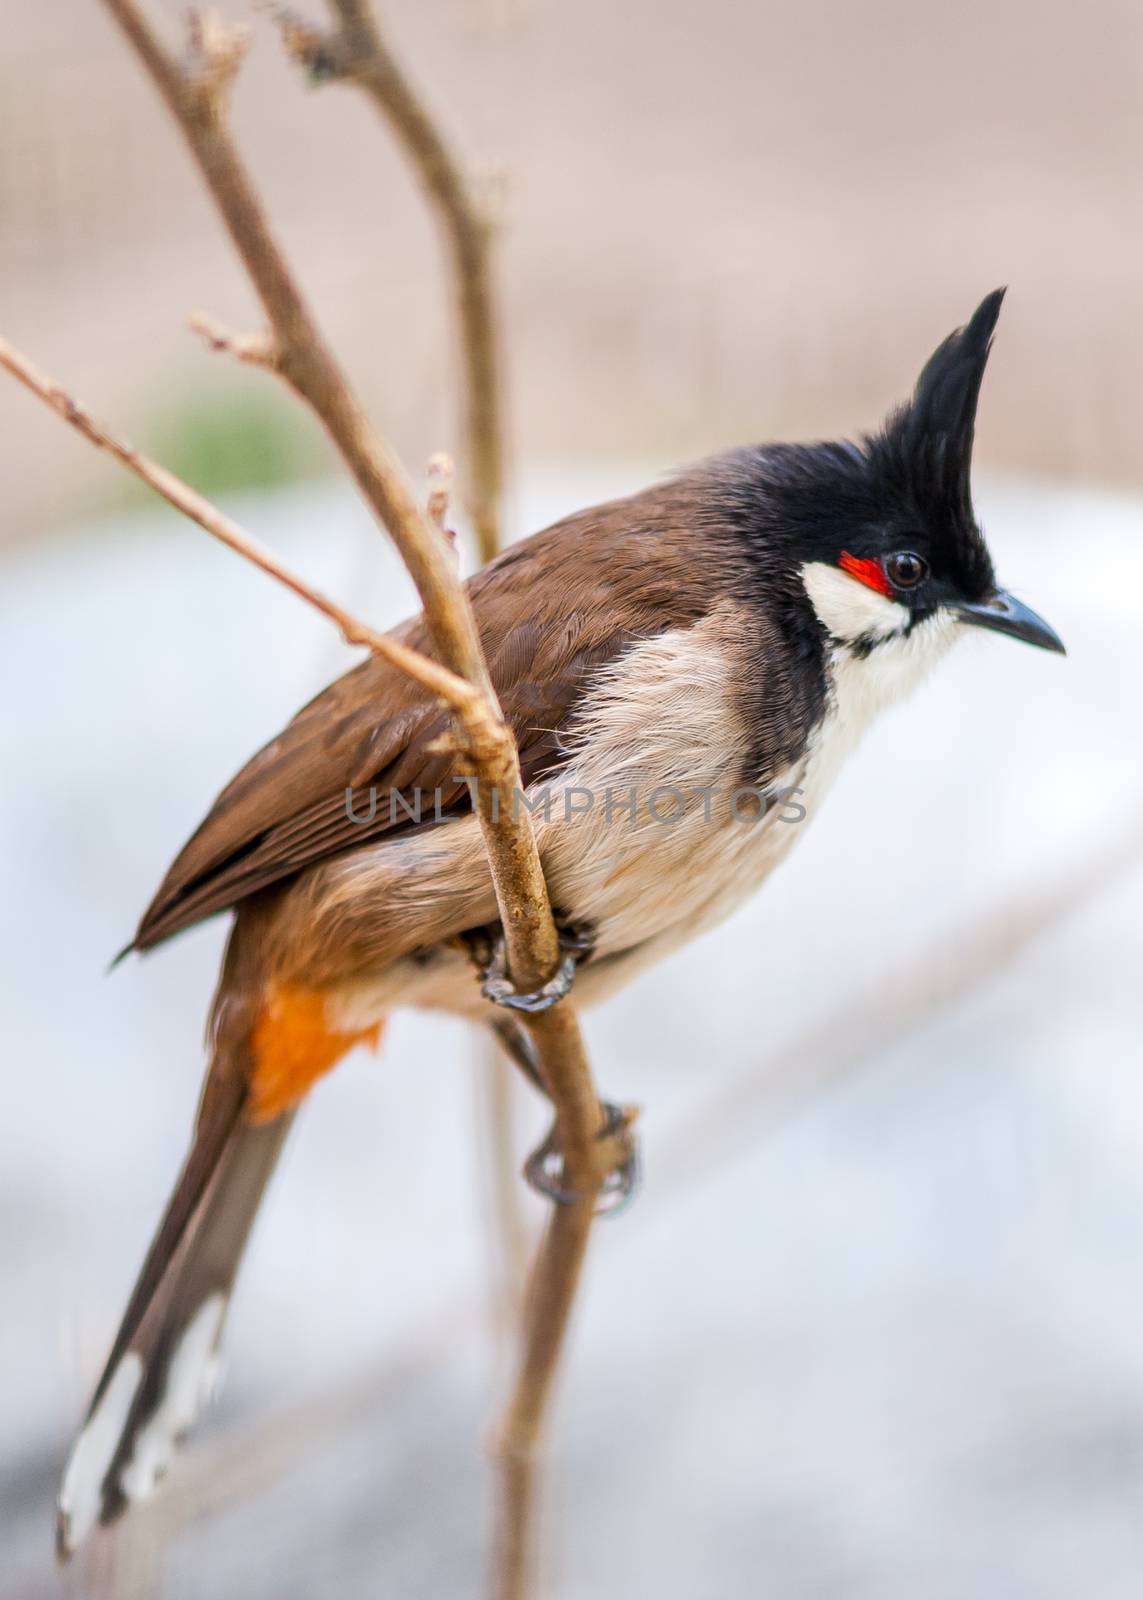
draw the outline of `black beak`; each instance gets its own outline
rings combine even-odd
[[[962,603],[953,607],[953,614],[962,622],[1006,634],[1044,649],[1066,655],[1065,646],[1057,634],[1043,618],[1005,591],[997,590],[980,602]]]

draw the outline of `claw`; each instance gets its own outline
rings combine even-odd
[[[590,956],[594,947],[594,934],[585,926],[557,920],[557,929],[561,959],[555,975],[539,990],[522,994],[516,991],[507,975],[506,948],[502,933],[497,932],[492,945],[492,953],[483,969],[481,989],[485,998],[507,1009],[533,1014],[545,1011],[569,994],[580,962]]]
[[[527,993],[518,993],[508,976],[506,951],[503,935],[498,925],[473,930],[461,936],[459,942],[468,953],[480,973],[482,995],[491,1002],[512,1011],[534,1014],[544,1012],[569,994],[579,965],[590,958],[595,948],[595,934],[590,924],[573,922],[557,913],[555,919],[560,952],[560,961],[556,973],[541,989]]]
[[[596,1212],[597,1216],[613,1216],[625,1209],[633,1197],[640,1178],[640,1160],[638,1144],[630,1130],[635,1111],[631,1108],[602,1102],[607,1121],[596,1137],[600,1140],[615,1138],[626,1151],[623,1159],[607,1174],[601,1187]],[[581,1196],[563,1182],[564,1159],[558,1143],[556,1126],[528,1159],[524,1168],[525,1179],[534,1190],[559,1205],[574,1204]]]
[[[491,960],[485,970],[481,985],[481,992],[486,999],[507,1009],[533,1014],[545,1011],[569,994],[574,980],[577,962],[574,952],[569,952],[563,956],[555,974],[541,989],[526,993],[518,993],[507,974],[505,945],[502,937],[497,937]]]
[[[587,921],[575,921],[559,910],[553,910],[553,916],[555,921],[559,946],[562,951],[574,954],[579,962],[593,954],[596,944],[596,931],[594,925]]]

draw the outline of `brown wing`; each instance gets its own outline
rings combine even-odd
[[[133,948],[143,949],[314,863],[401,827],[414,826],[399,809],[391,821],[390,791],[420,792],[429,816],[438,786],[442,813],[468,810],[466,786],[451,779],[452,759],[432,748],[450,721],[440,702],[379,658],[369,658],[317,696],[228,785],[175,861],[139,925]],[[696,561],[688,526],[696,503],[685,479],[573,517],[512,548],[471,580],[468,587],[493,682],[517,741],[526,784],[556,769],[562,760],[561,737],[594,675],[633,640],[698,620],[718,595],[718,561]],[[426,629],[420,617],[394,630],[405,642],[429,651]],[[368,824],[347,815],[346,789],[354,789],[357,816],[367,815],[369,785],[377,789],[376,815]]]

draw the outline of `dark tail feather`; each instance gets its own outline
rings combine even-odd
[[[57,1550],[62,1559],[71,1554],[95,1525],[112,1522],[132,1500],[147,1497],[165,1470],[176,1442],[188,1431],[209,1392],[228,1299],[257,1209],[292,1120],[292,1112],[269,1124],[253,1126],[241,1121],[241,1100],[237,1089],[230,1104],[212,1105],[200,1121],[194,1143],[143,1266],[82,1431],[69,1458],[58,1501]]]

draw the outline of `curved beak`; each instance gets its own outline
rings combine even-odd
[[[1065,646],[1057,634],[1045,620],[1006,591],[998,590],[979,602],[957,604],[950,609],[960,622],[1006,634],[1052,652],[1066,654]]]

